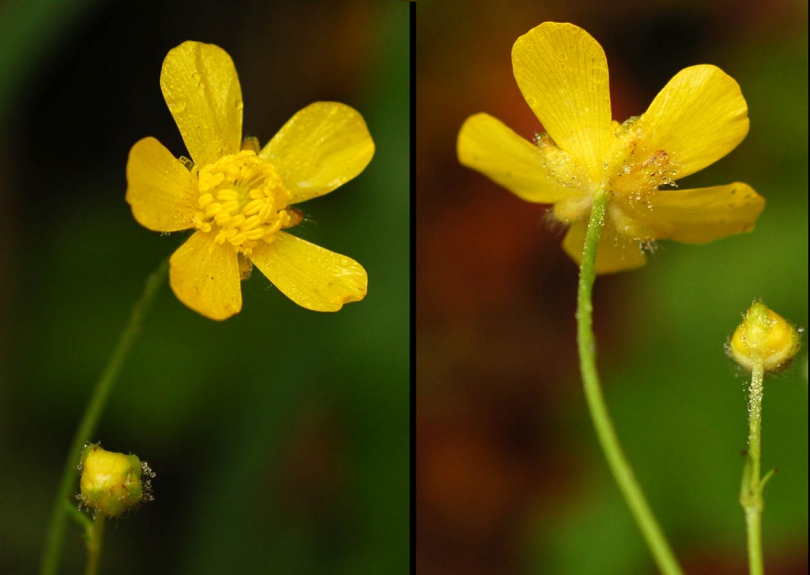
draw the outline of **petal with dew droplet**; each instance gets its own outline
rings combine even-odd
[[[335,102],[316,102],[299,111],[288,121],[258,155],[274,166],[292,195],[291,203],[299,203],[328,193],[360,174],[368,164],[373,156],[375,147],[362,116],[351,107]]]
[[[315,311],[339,311],[343,304],[362,300],[366,296],[368,279],[365,269],[358,263],[350,258],[327,250],[304,240],[283,232],[277,232],[271,244],[262,243],[256,247],[250,257],[254,265],[283,293],[300,306]]]
[[[458,137],[457,150],[459,161],[464,165],[483,173],[495,182],[505,187],[524,200],[537,203],[554,203],[566,197],[570,192],[554,178],[549,177],[543,165],[543,158],[537,146],[522,138],[497,119],[487,114],[479,113],[467,119],[461,129]]]
[[[187,41],[168,52],[163,64],[160,77],[160,84],[164,97],[193,161],[200,167],[214,162],[222,156],[237,153],[241,144],[243,101],[240,86],[234,63],[226,51],[216,45]]]
[[[126,200],[130,205],[135,219],[143,226],[153,231],[166,232],[180,231],[193,227],[193,218],[199,210],[197,180],[181,162],[176,158],[156,139],[149,137],[139,141],[131,148],[126,168],[127,183]]]
[[[712,164],[732,151],[747,135],[749,128],[747,105],[737,82],[719,68],[711,65],[698,65],[684,69],[674,76],[656,97],[648,109],[635,124],[635,128],[642,135],[635,155],[642,160],[661,150],[665,150],[677,171],[677,179],[688,176]]]
[[[240,271],[237,254],[229,243],[220,244],[214,241],[214,234],[197,231],[181,246],[173,254],[170,259],[170,286],[180,301],[193,310],[213,320],[224,320],[239,312],[242,305],[240,278]]]
[[[588,168],[593,181],[599,181],[603,162],[611,143],[613,130],[611,112],[607,61],[602,46],[585,31],[571,24],[546,22],[517,39],[512,51],[513,71],[521,92],[538,119],[555,143],[573,157],[578,164]]]
[[[623,207],[630,217],[643,223],[656,239],[670,239],[686,243],[705,243],[727,236],[747,232],[752,230],[759,215],[764,208],[765,200],[752,189],[748,184],[738,182],[731,184],[706,188],[683,190],[660,190],[649,196],[649,207],[628,205]]]

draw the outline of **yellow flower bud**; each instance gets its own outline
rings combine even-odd
[[[118,516],[139,502],[152,500],[150,479],[155,475],[145,462],[141,462],[137,456],[111,452],[102,449],[99,443],[86,445],[82,453],[80,467],[82,473],[80,483],[81,493],[78,497],[85,506],[108,517]]]
[[[785,319],[768,308],[761,301],[755,301],[747,311],[742,322],[733,335],[727,349],[730,356],[748,370],[752,370],[755,363],[761,362],[765,372],[778,371],[787,367],[790,361],[801,347],[801,336],[795,327]]]

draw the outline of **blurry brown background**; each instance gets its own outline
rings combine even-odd
[[[459,127],[470,114],[487,111],[528,139],[541,129],[514,82],[510,54],[515,39],[543,21],[569,21],[583,27],[603,45],[609,62],[614,119],[641,114],[665,83],[683,67],[700,63],[717,64],[740,83],[749,105],[751,131],[740,147],[715,165],[680,183],[683,189],[743,180],[753,185],[769,202],[754,233],[698,247],[662,242],[644,269],[598,279],[595,289],[595,324],[603,386],[620,436],[641,483],[688,574],[747,574],[744,519],[737,498],[747,431],[744,378],[723,354],[723,344],[755,296],[801,326],[807,323],[807,6],[799,1],[686,2],[509,1],[419,2],[417,19],[417,564],[420,575],[517,573],[626,575],[655,573],[654,565],[608,472],[587,414],[578,374],[574,316],[577,269],[560,248],[563,231],[547,224],[544,206],[525,203],[482,176],[459,165],[454,150]],[[780,469],[767,490],[763,540],[768,574],[807,574],[807,408],[806,351],[792,372],[766,382],[763,467]]]

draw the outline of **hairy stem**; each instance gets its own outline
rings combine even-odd
[[[577,311],[578,333],[578,343],[582,376],[586,398],[596,432],[614,478],[620,489],[661,573],[668,575],[682,575],[682,571],[664,535],[655,519],[630,465],[625,456],[609,415],[601,389],[596,363],[595,340],[592,327],[592,290],[595,279],[595,263],[599,239],[604,222],[609,197],[606,191],[599,191],[595,196],[592,212],[588,227],[580,270]]]
[[[740,502],[744,509],[746,520],[750,575],[763,575],[764,571],[761,538],[761,519],[764,506],[763,493],[764,483],[760,478],[761,468],[760,460],[761,454],[761,424],[764,372],[764,367],[762,361],[758,361],[753,364],[751,385],[749,391],[749,421],[748,460],[744,470],[743,485],[740,496]]]

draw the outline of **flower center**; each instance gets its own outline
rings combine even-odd
[[[656,235],[647,226],[644,218],[638,218],[638,210],[649,211],[653,209],[653,197],[659,193],[667,193],[665,186],[677,187],[674,181],[678,174],[678,161],[665,149],[652,150],[643,146],[648,139],[637,125],[638,117],[632,117],[620,125],[616,124],[614,134],[615,140],[604,166],[605,174],[612,197],[609,213],[616,229],[623,236],[647,243]]]
[[[296,209],[287,207],[292,198],[273,166],[264,162],[251,150],[243,150],[236,154],[223,156],[213,164],[207,165],[198,170],[199,206],[201,211],[196,214],[194,220],[195,227],[205,233],[216,232],[215,241],[221,244],[229,242],[238,253],[248,256],[260,240],[270,243],[279,229],[289,227],[301,221]]]
[[[638,118],[632,117],[622,124],[614,122],[613,141],[603,162],[599,180],[566,151],[559,148],[547,134],[538,134],[534,140],[539,149],[545,172],[563,186],[570,190],[566,197],[554,204],[553,213],[556,220],[570,224],[589,217],[596,189],[607,189],[611,195],[609,213],[618,232],[634,239],[642,239],[652,235],[632,215],[633,210],[640,208],[652,209],[651,197],[660,191],[661,186],[675,186],[674,180],[678,174],[678,164],[666,150],[646,151],[639,145],[647,139],[636,124]]]

